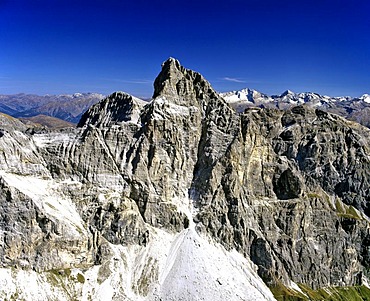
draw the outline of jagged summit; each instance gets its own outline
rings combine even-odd
[[[170,57],[166,60],[166,61],[162,63],[162,67],[167,67],[165,66],[171,67],[169,66],[174,66],[179,69],[182,68],[184,69],[185,68],[181,66],[180,62],[176,58]]]
[[[289,90],[286,90],[279,96],[282,97],[289,95],[293,95],[297,94],[292,91],[288,89]]]
[[[211,86],[209,82],[199,73],[186,68],[181,65],[179,61],[173,58],[170,58],[162,64],[162,68],[154,83],[154,91],[153,100],[149,103],[134,97],[124,92],[115,92],[90,108],[81,118],[78,127],[83,127],[87,125],[91,125],[99,127],[106,127],[115,124],[128,121],[139,124],[141,121],[145,122],[151,119],[155,119],[164,114],[183,114],[187,112],[189,108],[196,113],[198,122],[206,115],[208,111],[214,110],[218,107],[227,110],[232,110],[229,106],[217,93]],[[141,110],[147,103],[148,105],[147,109]]]
[[[193,120],[199,126],[202,119],[212,111],[216,112],[223,111],[231,111],[225,114],[233,114],[231,108],[221,96],[213,89],[208,81],[199,73],[186,68],[181,65],[179,61],[173,58],[170,58],[162,64],[162,68],[154,83],[154,94],[151,102],[146,102],[124,92],[116,92],[112,94],[93,106],[83,114],[77,127],[83,127],[89,125],[100,127],[105,127],[124,122],[128,122],[139,124],[144,124],[151,120],[160,119],[165,115],[185,115],[189,114],[189,108],[192,112]]]
[[[153,98],[163,97],[169,99],[173,102],[182,105],[191,105],[195,102],[201,102],[208,97],[215,98],[219,97],[216,91],[211,86],[209,82],[199,73],[186,68],[181,65],[179,61],[173,58],[170,58],[162,64],[162,69],[154,83],[154,91]]]
[[[154,85],[154,91],[153,98],[166,95],[171,96],[175,96],[179,93],[177,93],[176,85],[179,80],[184,77],[185,68],[181,66],[179,61],[173,58],[169,58],[169,59],[165,61],[162,65],[162,69],[161,71],[155,80]]]
[[[140,110],[146,103],[146,102],[138,98],[132,96],[124,92],[115,92],[98,103],[92,106],[89,110],[85,112],[81,118],[80,122],[78,123],[78,127],[82,127],[88,124],[98,126],[108,126],[116,123],[130,121],[134,123],[138,122]]]

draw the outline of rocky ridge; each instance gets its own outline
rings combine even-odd
[[[314,289],[359,287],[360,295],[367,294],[370,257],[369,216],[370,131],[365,127],[332,114],[305,106],[297,106],[284,111],[266,108],[250,108],[238,114],[199,73],[182,67],[177,60],[171,58],[162,64],[162,70],[155,81],[153,100],[147,103],[122,92],[116,92],[90,108],[82,117],[77,129],[55,131],[31,132],[13,122],[2,122],[0,176],[2,212],[0,218],[0,245],[2,298],[21,297],[28,300],[60,299],[107,300],[191,300],[197,298],[220,300],[275,300],[267,285],[278,299],[291,298],[309,299]],[[37,282],[37,290],[29,293],[18,282],[25,278]]]

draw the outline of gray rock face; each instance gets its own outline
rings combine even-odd
[[[76,225],[72,225],[67,221],[60,220],[37,202],[36,203],[30,197],[8,185],[3,178],[0,181],[0,187],[2,192],[0,199],[2,211],[0,215],[2,233],[0,243],[2,247],[0,250],[1,267],[11,267],[27,269],[32,269],[38,271],[65,269],[72,267],[84,267],[91,266],[93,262],[93,253],[91,249],[88,245],[92,237],[81,228]]]
[[[369,279],[370,258],[369,216],[370,130],[335,115],[303,106],[286,110],[251,108],[238,115],[199,73],[186,69],[175,59],[170,59],[163,64],[161,72],[155,82],[153,100],[147,103],[121,92],[115,93],[93,106],[83,115],[78,128],[67,132],[23,133],[10,129],[0,137],[0,145],[4,150],[0,176],[2,212],[0,216],[2,267],[14,266],[41,271],[64,268],[104,266],[107,257],[116,258],[109,246],[139,246],[145,249],[160,231],[175,234],[194,226],[197,232],[229,250],[235,249],[257,266],[259,276],[270,286],[280,285],[291,286],[291,281],[315,288],[361,284]],[[146,264],[154,273],[145,272],[140,280],[144,287],[139,292],[149,294],[151,283],[159,282],[158,262],[153,259]],[[36,184],[46,188],[37,193],[27,186]],[[18,238],[17,233],[23,233],[24,239]]]
[[[218,177],[218,181],[208,188],[201,195],[208,195],[208,201],[201,205],[198,217],[203,227],[230,248],[235,247],[248,256],[259,266],[260,276],[272,285],[277,282],[287,283],[287,278],[299,283],[306,283],[315,288],[326,286],[361,284],[361,277],[368,268],[363,266],[364,260],[363,248],[366,242],[368,228],[367,213],[368,170],[369,156],[368,130],[336,116],[302,107],[297,107],[285,112],[274,110],[251,110],[240,116],[241,120],[240,132],[225,157],[217,163],[204,182],[209,182]],[[354,194],[339,192],[338,187],[342,187],[343,182],[352,183],[345,188],[353,187]],[[358,168],[352,168],[353,161],[355,155]]]
[[[93,106],[84,114],[79,122],[78,126],[82,127],[85,125],[92,125],[100,127],[107,127],[116,123],[121,123],[129,121],[133,122],[137,122],[141,108],[147,103],[132,96],[122,92],[116,92],[106,98],[97,104]]]

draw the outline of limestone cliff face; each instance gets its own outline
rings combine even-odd
[[[255,266],[258,274],[269,287],[292,286],[292,282],[316,289],[324,287],[361,285],[368,281],[370,263],[369,208],[370,178],[370,133],[368,129],[334,115],[302,106],[283,111],[253,108],[237,114],[199,73],[186,69],[176,60],[171,58],[165,62],[154,84],[155,91],[151,102],[144,102],[122,92],[115,93],[90,108],[82,117],[77,130],[28,133],[25,128],[16,129],[13,125],[1,130],[0,139],[0,179],[2,211],[0,215],[0,253],[2,267],[33,270],[44,273],[57,270],[83,269],[86,280],[74,286],[71,276],[62,285],[73,289],[76,298],[80,298],[93,282],[94,269],[98,269],[96,286],[114,282],[116,297],[131,300],[155,299],[173,300],[164,291],[169,275],[176,274],[171,252],[180,252],[176,258],[184,258],[177,239],[164,255],[153,255],[151,250],[162,237],[193,237],[192,231],[225,249],[223,254],[235,249]],[[227,298],[227,289],[216,276],[221,298]],[[260,300],[272,300],[268,293],[261,293]],[[191,301],[189,288],[181,292]],[[249,300],[246,294],[232,300]],[[132,274],[124,277],[119,270]]]
[[[367,215],[369,167],[369,155],[368,130],[336,116],[298,106],[286,112],[271,110],[251,109],[240,116],[240,129],[227,153],[213,168],[204,181],[213,185],[203,186],[205,193],[199,192],[202,199],[197,217],[203,230],[209,231],[222,242],[230,247],[234,247],[248,256],[258,265],[260,275],[270,286],[280,282],[287,283],[289,278],[298,283],[306,283],[313,287],[352,285],[362,283],[362,277],[367,273],[369,224]]]

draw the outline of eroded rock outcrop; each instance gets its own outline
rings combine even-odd
[[[255,288],[258,282],[252,267],[269,287],[284,287],[306,299],[296,284],[315,289],[325,287],[362,285],[368,281],[370,257],[369,214],[370,133],[368,129],[340,117],[301,105],[287,110],[251,108],[240,114],[234,111],[200,74],[182,67],[178,61],[171,58],[165,62],[154,84],[153,101],[145,102],[118,91],[92,107],[82,116],[78,130],[38,133],[17,132],[7,128],[0,140],[4,149],[0,175],[3,195],[0,199],[5,209],[1,215],[2,245],[0,252],[3,267],[15,266],[45,272],[52,270],[85,268],[84,281],[75,286],[71,275],[61,280],[66,287],[73,288],[76,297],[100,296],[98,288],[85,296],[83,292],[94,285],[100,287],[109,282],[116,297],[131,300],[156,299],[173,300],[165,288],[190,300],[195,293],[190,284],[204,270],[207,281],[214,281],[210,287],[219,287],[219,297],[234,300],[250,300],[244,290],[241,296],[229,296],[230,286],[221,287],[228,280],[210,276],[214,266],[189,269],[185,257],[194,256],[210,243],[216,246],[229,262],[242,262],[251,271],[240,276]],[[272,296],[261,288],[255,292],[254,300],[273,300]],[[231,254],[236,250],[245,257],[238,261]],[[30,184],[22,187],[22,176]],[[21,240],[16,236],[19,232],[27,238]],[[173,288],[173,283],[178,283],[180,291]],[[193,288],[204,287],[200,281]],[[215,296],[202,291],[203,296]]]

